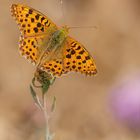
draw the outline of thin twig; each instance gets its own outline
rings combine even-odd
[[[30,87],[31,93],[33,98],[35,102],[35,106],[36,104],[37,106],[42,112],[44,116],[45,122],[45,140],[51,140],[53,139],[53,135],[50,133],[49,122],[49,117],[50,119],[49,112],[47,111],[51,110],[53,107],[54,109],[55,104],[55,100],[57,99],[54,98],[52,106],[51,105],[51,109],[49,109],[47,105],[47,92],[50,86],[51,85],[52,85],[55,79],[53,76],[43,71],[39,70],[34,74],[36,74],[32,81],[32,84],[32,85],[31,84]],[[33,87],[32,86],[33,85],[35,88],[40,88],[42,92],[42,96],[40,97],[39,98]],[[37,80],[41,85],[40,87],[36,86],[35,83]]]
[[[61,7],[62,13],[62,18],[64,23],[62,24],[66,24],[64,12],[63,1],[64,0],[60,0]]]
[[[45,140],[50,140],[50,136],[49,127],[49,117],[47,111],[46,99],[46,95],[45,94],[43,99],[44,105],[44,110],[43,111],[45,119],[45,125],[46,129],[45,127],[46,131]]]

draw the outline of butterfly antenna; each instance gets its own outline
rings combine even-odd
[[[75,28],[73,29],[78,28],[86,28],[87,29],[88,28],[92,29],[90,28],[94,29],[97,29],[97,26],[72,26],[68,28],[72,29]]]
[[[65,25],[65,20],[64,9],[63,4],[63,0],[60,0],[61,7],[63,20],[63,21]]]

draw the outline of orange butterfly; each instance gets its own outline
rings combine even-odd
[[[97,72],[95,63],[92,57],[89,53],[84,47],[83,45],[68,35],[69,31],[69,27],[65,26],[61,28],[58,28],[49,18],[38,11],[30,7],[19,4],[13,4],[11,7],[11,12],[13,16],[18,24],[21,34],[19,44],[19,48],[21,55],[28,59],[31,63],[36,65],[38,67],[37,68],[52,74],[54,76],[61,76],[61,75],[70,71],[74,71],[84,73],[87,75],[95,75]]]

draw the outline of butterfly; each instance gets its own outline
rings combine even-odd
[[[21,34],[19,42],[19,51],[22,56],[23,56],[34,65],[39,69],[40,69],[48,73],[50,73],[55,77],[59,77],[62,75],[71,71],[79,72],[83,73],[87,75],[94,75],[98,72],[97,71],[94,59],[92,57],[82,44],[77,41],[68,35],[69,31],[69,29],[66,25],[60,28],[51,21],[48,17],[44,15],[40,12],[30,7],[20,4],[13,4],[11,7],[11,11],[12,15],[16,21],[20,30]]]

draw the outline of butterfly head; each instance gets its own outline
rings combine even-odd
[[[62,27],[61,30],[66,36],[68,35],[70,27],[69,29],[69,27],[65,25],[65,26]]]

